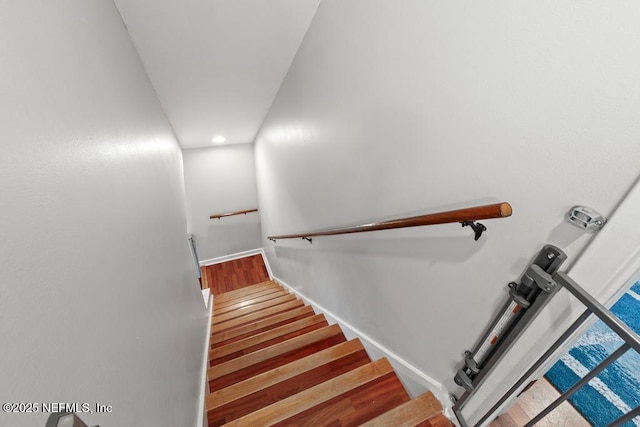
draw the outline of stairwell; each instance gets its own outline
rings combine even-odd
[[[338,325],[329,325],[323,314],[318,314],[273,280],[217,295],[214,300],[207,379],[210,391],[205,401],[209,426],[256,426],[279,425],[312,426],[425,426],[442,427],[454,425],[442,414],[442,406],[430,391],[411,400],[386,358],[371,362],[359,339],[347,340]]]

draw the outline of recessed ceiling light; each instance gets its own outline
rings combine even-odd
[[[212,142],[215,143],[224,143],[226,140],[227,139],[223,136],[216,136],[212,138]]]

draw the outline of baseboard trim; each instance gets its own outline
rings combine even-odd
[[[205,288],[207,289],[202,289],[203,302],[204,302],[206,308],[209,308],[210,297],[212,297],[212,295],[209,288]]]
[[[208,304],[206,305],[208,309],[208,317],[207,330],[205,340],[205,344],[203,356],[202,371],[202,381],[199,399],[199,407],[196,427],[208,427],[208,421],[206,415],[205,398],[209,391],[207,379],[207,373],[209,358],[210,339],[212,318],[213,304],[213,295],[209,294]]]
[[[265,252],[263,248],[260,248],[261,254],[268,273],[269,278],[272,280],[274,279],[274,276],[269,263]]]
[[[442,383],[435,380],[381,344],[314,301],[299,292],[282,280],[274,276],[271,278],[279,283],[295,294],[306,303],[312,306],[315,312],[324,314],[330,324],[336,323],[340,325],[347,339],[359,338],[367,351],[371,359],[375,360],[383,357],[387,358],[395,370],[398,376],[410,395],[414,397],[427,391],[431,391],[442,404],[444,409],[445,415],[452,419],[453,416],[451,399],[447,390]]]
[[[242,258],[259,254],[262,254],[265,259],[264,252],[262,248],[258,248],[249,250],[232,254],[226,255],[220,257],[199,261],[200,267],[208,266]]]

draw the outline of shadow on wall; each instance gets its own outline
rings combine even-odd
[[[569,246],[574,242],[580,238],[585,235],[585,231],[567,222],[561,222],[552,229],[549,234],[547,238],[547,242],[553,242],[553,244],[561,248],[565,248]],[[574,256],[574,260],[578,258],[578,256]]]
[[[324,237],[314,238],[313,243],[301,242],[296,242],[295,246],[281,241],[275,243],[276,256],[288,259],[298,258],[293,254],[301,250],[312,250],[323,253],[376,256],[384,257],[423,260],[432,263],[461,263],[470,258],[484,246],[486,240],[481,239],[475,243],[472,236],[448,237],[404,237],[382,238],[378,235],[367,237],[361,236],[355,237]]]
[[[410,278],[408,272],[413,271],[418,278],[430,266],[446,264],[451,265],[461,265],[468,261],[484,247],[486,240],[473,241],[473,235],[456,236],[431,236],[383,237],[389,231],[355,235],[335,236],[314,238],[312,245],[302,240],[283,240],[275,243],[275,255],[289,264],[291,269],[300,264],[310,265],[312,269],[296,278],[297,283],[305,283],[313,281],[312,276],[320,276],[338,283],[352,282],[357,283],[368,283],[369,288],[381,280],[405,280],[406,292],[413,292],[420,287],[420,280],[416,281]],[[411,232],[402,229],[401,233]]]
[[[514,277],[520,277],[528,265],[532,262],[536,255],[543,245],[549,243],[557,246],[561,248],[569,247],[571,244],[585,235],[585,231],[577,227],[566,222],[560,222],[551,230],[546,240],[542,240],[532,256],[529,258],[519,257],[510,265],[510,271]],[[564,264],[562,268],[566,272],[579,256],[578,254]]]

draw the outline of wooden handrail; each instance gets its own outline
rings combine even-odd
[[[219,219],[223,217],[245,214],[253,212],[257,212],[259,210],[256,208],[254,209],[245,210],[239,211],[226,213],[210,215],[210,219]]]
[[[512,213],[512,209],[509,203],[504,202],[495,204],[474,207],[456,210],[403,218],[349,227],[306,233],[282,235],[268,236],[268,239],[273,240],[297,238],[302,238],[311,241],[311,237],[336,235],[410,227],[450,223],[462,223],[463,225],[470,225],[476,232],[476,240],[484,230],[478,232],[476,228],[486,229],[480,224],[472,223],[477,220],[509,217]]]

